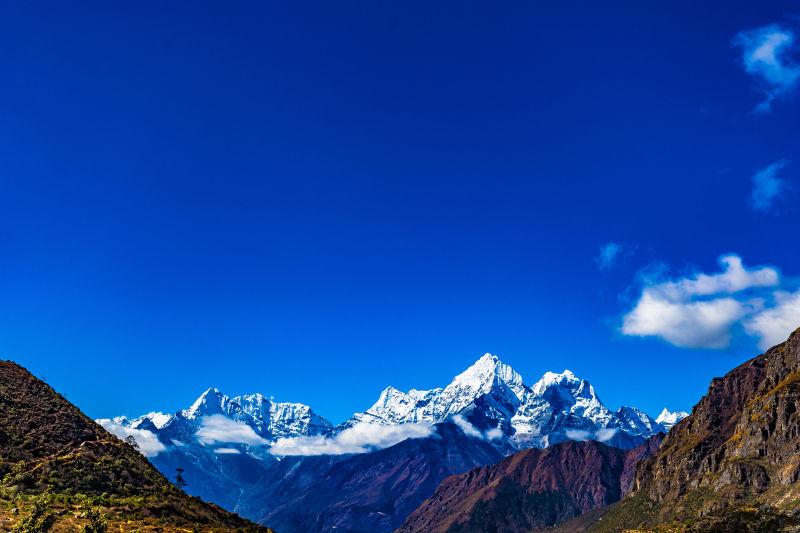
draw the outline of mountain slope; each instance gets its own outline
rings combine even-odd
[[[658,434],[639,448],[626,451],[594,441],[579,442],[569,441],[543,449],[529,449],[513,455],[494,465],[477,468],[463,474],[449,477],[442,482],[433,495],[410,515],[398,532],[403,533],[491,532],[520,533],[550,526],[591,510],[619,501],[628,482],[623,480],[633,464],[655,450],[661,438]]]
[[[89,518],[76,518],[74,511],[86,511],[96,507],[113,526],[128,530],[133,528],[160,527],[170,524],[202,530],[264,530],[234,515],[190,497],[174,487],[133,448],[104,430],[46,384],[12,362],[0,360],[0,496],[21,509],[22,520],[40,504],[51,509],[46,513],[59,529],[79,531],[81,522],[88,523]],[[1,512],[0,523],[7,525],[14,519]]]
[[[240,513],[260,523],[268,523],[282,533],[305,533],[339,531],[387,532],[395,529],[426,498],[432,494],[442,479],[452,474],[463,472],[477,465],[490,464],[503,458],[502,454],[488,442],[466,436],[456,425],[446,423],[436,425],[436,434],[427,438],[409,439],[390,447],[370,453],[338,456],[287,457],[271,468],[264,477],[245,494]]]
[[[800,505],[800,417],[797,408],[800,397],[800,330],[796,330],[787,341],[736,368],[723,377],[712,380],[708,392],[694,408],[691,415],[673,427],[656,455],[641,463],[636,471],[633,494],[606,513],[602,520],[590,526],[593,531],[613,531],[625,528],[647,528],[662,524],[675,524],[684,530],[701,531],[778,531],[790,525],[800,525],[797,509]]]

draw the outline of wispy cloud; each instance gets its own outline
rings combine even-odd
[[[593,433],[585,430],[575,429],[568,429],[565,431],[565,435],[568,439],[578,441],[595,440],[601,442],[606,442],[615,436],[618,430],[616,429],[602,428]]]
[[[788,181],[778,176],[778,173],[789,164],[787,160],[780,160],[760,170],[753,175],[752,180],[751,205],[757,211],[765,212],[772,209],[780,195],[788,189]]]
[[[223,447],[214,449],[214,454],[228,455],[234,455],[241,454],[241,451],[235,448]]]
[[[113,420],[109,419],[97,419],[96,422],[109,432],[123,440],[130,436],[134,437],[139,447],[139,451],[144,455],[148,457],[153,457],[166,450],[166,447],[160,442],[155,434],[148,430],[135,429],[130,427],[124,426]]]
[[[456,415],[450,418],[453,423],[454,423],[468,436],[484,440],[493,440],[501,438],[503,436],[503,432],[498,428],[491,428],[484,432],[481,431],[468,421],[461,415]]]
[[[625,254],[628,249],[627,246],[611,241],[599,247],[598,255],[595,257],[595,261],[601,271],[610,270],[617,266]]]
[[[318,436],[283,438],[278,439],[269,451],[275,456],[284,456],[337,455],[356,453],[362,453],[391,446],[409,438],[421,438],[429,436],[433,433],[432,426],[425,424],[408,424],[383,426],[366,423],[359,423],[350,428],[344,430],[332,437]]]
[[[201,426],[198,430],[195,435],[199,441],[205,444],[226,443],[235,443],[251,445],[262,445],[267,444],[267,441],[261,437],[249,426],[243,423],[228,419],[223,415],[216,414],[201,418]]]
[[[585,430],[567,429],[565,432],[566,437],[571,440],[584,441],[588,440],[591,436],[590,432]]]
[[[618,430],[614,428],[602,428],[596,431],[595,437],[598,441],[602,442],[606,442],[613,438],[617,434]]]
[[[758,337],[761,347],[784,339],[800,322],[800,314],[796,313],[790,295],[780,288],[782,281],[778,270],[772,267],[746,268],[738,255],[724,255],[719,260],[722,272],[710,274],[699,272],[683,278],[654,282],[646,281],[636,304],[623,318],[621,332],[625,335],[660,338],[679,347],[719,349],[729,347],[734,327],[743,325],[745,332]],[[794,295],[800,297],[800,291]]]
[[[756,107],[757,112],[770,112],[774,99],[789,93],[795,89],[800,79],[800,67],[790,55],[795,51],[797,35],[793,29],[776,24],[770,25],[739,33],[733,41],[734,45],[741,49],[743,65],[747,73],[754,77],[758,81],[760,90],[765,94],[765,100]]]

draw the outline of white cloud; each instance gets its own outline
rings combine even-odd
[[[775,294],[775,306],[764,310],[745,321],[744,325],[747,332],[760,338],[759,347],[765,350],[774,345],[784,341],[790,333],[800,325],[800,291],[792,293],[778,290]]]
[[[103,419],[97,419],[96,422],[109,432],[123,440],[130,436],[134,437],[139,447],[139,451],[145,456],[150,457],[157,455],[167,449],[158,439],[154,433],[148,430],[142,430],[129,427],[120,424],[119,420]]]
[[[503,436],[503,432],[498,428],[489,428],[486,432],[482,432],[478,429],[461,415],[455,415],[449,419],[454,423],[468,436],[485,440],[493,440],[501,438]]]
[[[773,100],[794,90],[800,80],[800,67],[790,55],[795,51],[796,34],[794,30],[775,24],[771,24],[756,29],[739,33],[734,40],[734,45],[740,48],[742,52],[742,62],[746,72],[758,80],[761,89],[765,95],[765,100],[756,107],[757,111],[770,112]]]
[[[235,448],[221,447],[223,448],[218,448],[214,449],[214,453],[219,454],[241,454],[241,451]]]
[[[589,439],[591,435],[588,431],[582,430],[571,429],[567,429],[565,432],[566,437],[571,440],[580,441],[585,441]]]
[[[591,439],[600,442],[608,442],[613,436],[617,434],[617,429],[601,428],[595,432],[587,431],[583,429],[569,429],[563,432],[569,440],[586,441]]]
[[[778,176],[778,172],[787,166],[788,161],[782,160],[774,163],[762,169],[754,174],[752,178],[753,186],[750,199],[753,209],[760,211],[767,211],[771,209],[779,195],[788,189],[788,181]]]
[[[227,443],[236,443],[252,445],[264,445],[268,442],[257,434],[251,427],[243,423],[232,420],[222,415],[217,414],[203,417],[201,418],[201,426],[195,434],[198,440],[204,444]]]
[[[451,419],[466,435],[471,437],[483,439],[484,437],[483,433],[479,430],[462,416],[460,415],[454,415]]]
[[[596,439],[600,442],[606,442],[615,436],[618,431],[617,429],[607,428],[601,428],[596,433]]]
[[[626,249],[626,247],[618,243],[611,241],[601,246],[599,250],[598,255],[595,260],[599,269],[604,271],[613,269],[618,263]]]
[[[720,258],[721,272],[710,274],[700,272],[677,280],[645,283],[637,303],[623,318],[621,332],[626,335],[645,337],[657,337],[679,347],[719,349],[729,346],[735,329],[759,337],[759,346],[766,347],[784,340],[800,323],[800,312],[792,295],[779,288],[782,282],[779,272],[773,267],[746,268],[738,255],[727,255]]]
[[[491,428],[485,432],[485,436],[487,440],[494,440],[499,439],[503,437],[503,432],[501,429],[497,428]]]
[[[724,348],[730,344],[730,327],[746,314],[744,305],[732,298],[723,298],[715,300],[694,302],[674,301],[664,298],[663,294],[651,288],[646,288],[635,308],[624,317],[622,331],[625,335],[640,336],[653,336],[660,337],[676,346],[700,348]]]
[[[612,438],[617,433],[618,429],[602,428],[593,433],[585,430],[575,429],[568,429],[565,431],[565,435],[568,439],[576,441],[586,441],[592,439],[601,442],[606,442]]]
[[[722,272],[713,274],[697,273],[692,276],[676,281],[662,283],[652,288],[671,300],[684,301],[693,297],[709,296],[724,293],[730,294],[756,287],[768,287],[777,285],[780,281],[780,275],[776,269],[769,267],[765,267],[749,270],[744,267],[741,257],[732,254],[719,257],[718,261],[723,270]]]
[[[391,446],[409,438],[421,438],[429,436],[433,433],[432,426],[425,424],[379,425],[362,422],[342,431],[333,437],[318,436],[285,438],[278,439],[269,451],[275,456],[337,455],[355,453],[362,453]]]

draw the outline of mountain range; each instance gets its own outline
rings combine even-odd
[[[492,448],[495,453],[470,454],[446,467],[437,466],[426,482],[416,487],[407,501],[419,503],[432,494],[436,486],[432,481],[492,462],[521,449],[546,447],[565,441],[597,440],[614,447],[629,449],[639,445],[652,436],[666,431],[686,413],[663,411],[657,420],[631,406],[612,411],[603,404],[592,385],[567,370],[561,373],[548,372],[529,387],[519,373],[493,355],[486,353],[444,388],[403,392],[391,386],[383,390],[372,407],[335,426],[304,404],[276,402],[259,393],[230,398],[214,388],[207,389],[189,408],[170,414],[155,412],[133,419],[122,417],[97,421],[122,438],[131,436],[139,441],[152,463],[167,476],[173,476],[177,468],[184,469],[188,492],[266,524],[283,526],[283,531],[304,531],[291,528],[291,517],[279,514],[290,506],[280,499],[291,493],[298,478],[287,478],[282,472],[289,465],[325,478],[328,467],[345,469],[360,462],[352,455],[387,448],[381,472],[390,472],[397,461],[398,452],[390,450],[409,437],[421,441],[444,438],[463,443],[464,439],[477,442],[481,449]],[[401,506],[383,512],[386,518],[377,521],[384,532],[400,525],[412,508]],[[357,523],[352,510],[370,501],[366,491],[352,493],[349,511],[341,511]],[[332,526],[328,516],[320,521],[321,532]],[[426,458],[424,464],[438,464],[434,458]]]
[[[121,530],[270,531],[188,495],[174,486],[141,456],[199,462],[177,474],[207,476],[206,482],[220,488],[219,473],[224,472],[231,494],[226,502],[251,519],[278,527],[283,533],[318,532],[480,533],[553,532],[788,532],[800,529],[800,329],[783,342],[711,382],[707,393],[686,417],[665,411],[657,420],[639,417],[636,409],[622,408],[608,417],[590,384],[567,373],[547,374],[530,388],[494,358],[489,366],[485,356],[443,389],[404,393],[416,403],[402,402],[400,393],[383,394],[377,405],[334,428],[304,406],[275,404],[262,396],[230,398],[211,388],[190,407],[173,415],[154,413],[135,419],[101,420],[128,441],[115,438],[26,370],[8,361],[0,363],[0,529],[27,531],[66,530],[103,531],[108,526]],[[537,402],[531,396],[545,398],[569,424],[553,424],[567,439],[546,446],[517,449],[532,441],[517,437],[522,418],[506,409],[512,394],[523,406]],[[597,440],[603,429],[632,438],[675,423],[666,435],[655,433],[637,447],[626,449]],[[607,424],[581,434],[572,433],[576,418]],[[471,400],[455,398],[454,390]],[[432,407],[418,403],[425,397]]]

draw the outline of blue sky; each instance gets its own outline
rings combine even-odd
[[[591,381],[610,408],[632,403],[656,415],[663,406],[689,409],[706,390],[710,379],[738,365],[794,320],[800,257],[797,252],[798,112],[797,4],[737,2],[667,4],[562,2],[555,5],[442,2],[363,3],[339,2],[218,4],[15,3],[0,21],[0,254],[0,354],[31,368],[93,417],[180,409],[212,384],[230,394],[260,391],[277,399],[307,403],[335,422],[369,406],[384,386],[425,388],[442,385],[486,351],[497,353],[532,382],[547,370],[571,369]]]

